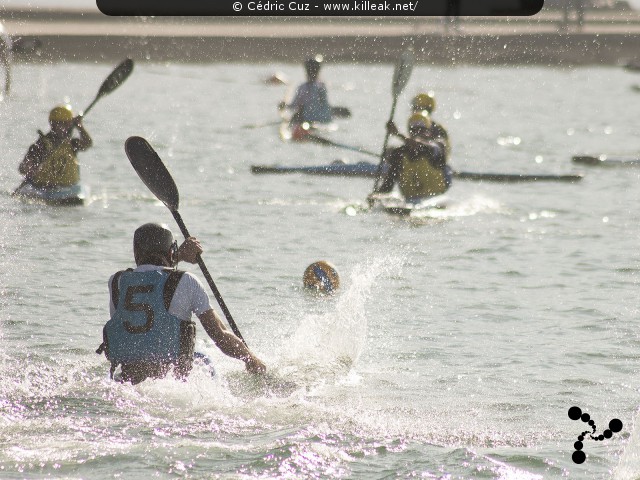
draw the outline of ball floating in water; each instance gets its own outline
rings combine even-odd
[[[303,283],[305,288],[324,294],[332,294],[339,288],[340,280],[337,271],[333,265],[327,261],[321,260],[309,265],[304,272],[303,277]]]

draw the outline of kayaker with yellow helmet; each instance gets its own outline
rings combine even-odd
[[[432,128],[432,123],[425,111],[411,114],[408,121],[409,137],[400,134],[394,122],[390,121],[387,125],[388,133],[401,137],[404,141],[404,145],[394,149],[389,150],[384,159],[389,166],[386,174],[375,190],[373,194],[389,193],[397,182],[401,193],[407,202],[415,202],[445,193],[451,185],[451,171],[446,162],[445,146],[442,139],[436,136]]]
[[[280,110],[285,109],[289,109],[293,111],[293,115],[291,119],[291,124],[312,123],[328,123],[332,121],[332,109],[329,103],[325,84],[318,79],[323,58],[319,55],[306,60],[304,65],[307,76],[307,81],[298,87],[294,98],[289,105],[282,101],[278,106]]]
[[[445,128],[441,125],[433,120],[433,113],[436,108],[436,100],[433,92],[429,90],[429,92],[417,94],[412,100],[411,105],[411,111],[414,113],[426,112],[431,120],[431,125],[430,129],[432,130],[434,136],[443,139],[446,150],[447,156],[449,156],[451,147],[450,146],[449,135]]]
[[[29,149],[19,167],[19,172],[24,175],[26,181],[39,188],[65,187],[78,184],[80,180],[77,152],[86,150],[92,146],[92,140],[82,123],[82,115],[74,116],[71,107],[67,105],[59,105],[52,109],[49,114],[50,131],[46,135],[39,131],[40,137]],[[77,128],[79,136],[73,138],[73,132]]]

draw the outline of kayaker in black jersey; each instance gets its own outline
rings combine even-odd
[[[412,99],[411,108],[412,113],[417,113],[426,112],[431,121],[431,125],[430,129],[433,137],[442,139],[446,149],[447,158],[449,157],[451,149],[449,137],[447,130],[440,124],[433,120],[433,113],[436,108],[436,100],[433,92],[419,93]]]
[[[403,139],[405,145],[388,151],[384,158],[389,167],[386,174],[369,198],[371,203],[378,194],[391,192],[397,182],[401,193],[407,202],[417,203],[422,200],[445,193],[451,185],[451,172],[446,162],[445,146],[441,138],[437,137],[431,127],[430,118],[424,113],[413,113],[408,120],[409,137],[400,134],[394,122],[390,121],[387,125],[388,132]]]
[[[61,105],[52,109],[49,114],[50,132],[46,134],[40,132],[40,137],[29,149],[19,167],[19,172],[25,176],[25,180],[36,187],[41,188],[67,187],[78,184],[80,180],[80,173],[77,152],[86,150],[92,146],[92,139],[82,123],[82,116],[74,116],[70,105]],[[79,136],[73,137],[74,128],[78,130]]]
[[[194,238],[187,239],[179,248],[172,233],[166,226],[148,222],[135,230],[133,245],[136,268],[117,272],[109,280],[111,318],[106,324],[103,331],[103,342],[96,353],[104,352],[111,364],[112,379],[117,366],[121,364],[120,381],[136,384],[148,378],[164,378],[172,368],[173,374],[177,379],[185,379],[191,371],[194,356],[195,324],[191,319],[192,312],[198,317],[207,334],[224,354],[243,361],[249,372],[259,374],[266,373],[266,366],[246,346],[243,342],[226,328],[211,306],[208,296],[199,280],[193,275],[174,268],[180,260],[196,264],[198,255],[202,253],[200,243]]]

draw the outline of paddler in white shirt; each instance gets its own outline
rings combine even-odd
[[[195,323],[191,319],[192,312],[197,316],[209,337],[225,355],[241,360],[250,373],[261,374],[267,372],[264,363],[254,355],[242,341],[227,329],[211,306],[208,296],[199,280],[192,274],[174,269],[180,259],[195,264],[202,249],[196,238],[189,238],[179,249],[170,230],[164,225],[149,222],[135,230],[133,245],[136,268],[117,272],[109,280],[111,318],[103,328],[103,341],[96,353],[104,353],[111,364],[111,377],[136,385],[148,378],[163,378],[172,370],[176,379],[186,379],[192,369],[195,338]],[[115,370],[120,364],[122,372],[114,377]]]
[[[289,105],[282,101],[279,105],[279,109],[291,109],[293,112],[290,124],[315,123],[330,123],[332,120],[332,109],[328,101],[327,92],[325,84],[319,80],[319,74],[323,57],[319,56],[307,59],[304,64],[307,76],[307,81],[298,87],[294,98]]]

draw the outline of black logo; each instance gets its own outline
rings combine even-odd
[[[586,431],[581,433],[578,437],[578,441],[574,443],[575,451],[572,456],[572,460],[577,464],[581,464],[585,462],[586,458],[586,454],[582,451],[583,445],[583,441],[588,433],[591,440],[600,441],[611,438],[613,434],[621,431],[623,427],[623,423],[618,419],[612,419],[609,423],[609,428],[603,431],[603,433],[599,435],[594,435],[597,429],[594,421],[590,419],[590,415],[587,413],[583,413],[579,407],[574,406],[569,409],[568,414],[569,418],[573,420],[581,420],[592,427],[592,432]]]

